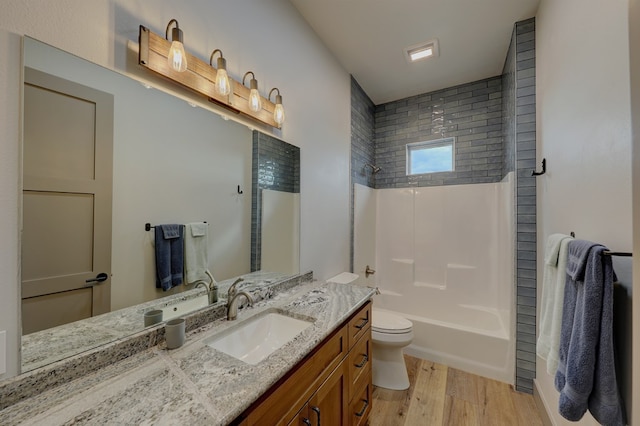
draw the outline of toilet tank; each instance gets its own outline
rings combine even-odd
[[[359,275],[353,273],[347,272],[343,272],[331,278],[327,279],[327,283],[348,284],[352,284],[356,282],[356,281],[359,277]]]

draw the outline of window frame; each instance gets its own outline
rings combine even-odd
[[[456,137],[449,137],[432,140],[417,142],[406,144],[406,176],[417,176],[438,173],[454,172],[456,170],[455,166],[456,152]],[[452,149],[451,170],[436,171],[432,171],[421,173],[412,173],[411,153],[415,151],[425,150],[442,147],[445,147],[450,145]]]

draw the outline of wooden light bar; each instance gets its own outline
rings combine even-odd
[[[240,113],[273,127],[280,128],[273,118],[275,104],[268,99],[261,96],[262,108],[258,113],[251,110],[248,102],[250,90],[241,83],[229,76],[233,92],[228,96],[219,95],[215,89],[216,68],[187,52],[187,71],[178,73],[169,66],[167,59],[171,43],[163,37],[152,32],[147,28],[141,25],[139,35],[139,64],[152,71],[201,95],[211,101],[235,112]]]

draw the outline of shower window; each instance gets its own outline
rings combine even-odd
[[[407,175],[414,175],[430,173],[454,171],[455,162],[455,137],[412,143],[406,145],[406,153]]]

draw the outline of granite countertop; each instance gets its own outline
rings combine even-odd
[[[0,411],[0,425],[27,424],[190,424],[225,425],[237,417],[374,294],[375,289],[344,284],[311,282],[274,294],[250,308],[241,310],[236,321],[216,320],[188,333],[185,345],[176,350],[167,350],[163,343],[96,371],[23,400]],[[250,365],[203,344],[206,339],[236,325],[241,321],[272,308],[282,310],[294,317],[315,319],[314,323],[293,340],[256,365]]]
[[[144,312],[156,309],[162,309],[185,300],[203,297],[203,308],[209,302],[204,288],[195,288],[168,296],[86,319],[29,334],[22,337],[22,371],[26,372],[52,363],[131,335],[144,329],[143,318]],[[267,284],[285,279],[289,275],[273,272],[258,271],[242,275],[246,282],[243,286],[255,292],[259,288],[268,288]],[[218,282],[220,299],[225,297],[227,289],[236,278]]]

